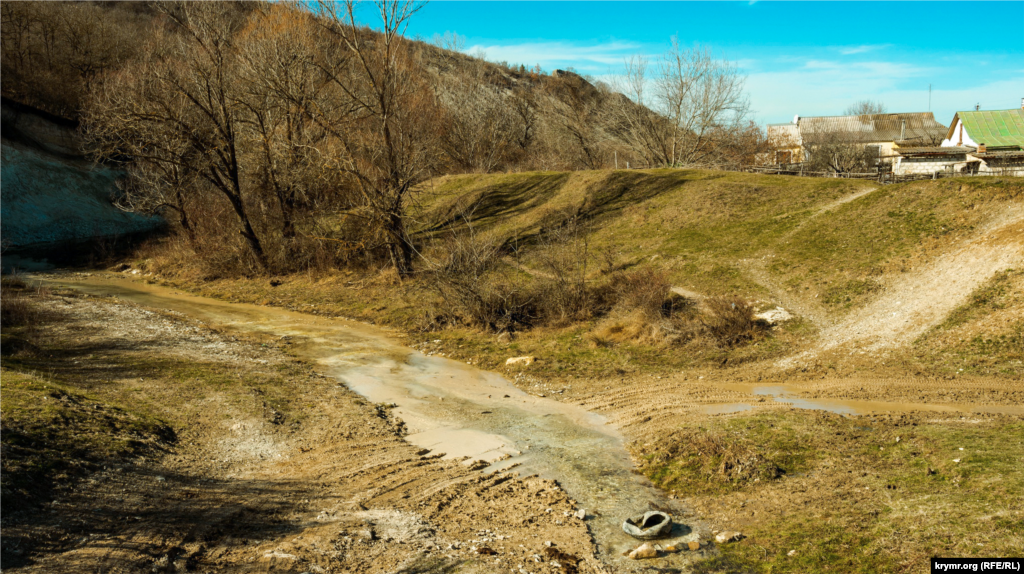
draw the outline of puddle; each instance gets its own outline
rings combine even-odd
[[[1024,415],[1024,406],[994,405],[910,403],[833,399],[814,399],[802,398],[797,388],[787,385],[756,385],[740,383],[722,383],[722,387],[740,391],[758,396],[771,397],[774,402],[787,404],[794,408],[812,410],[823,410],[845,415],[859,415],[888,412],[906,412],[921,411],[951,413],[979,413]],[[703,405],[700,410],[707,414],[718,414],[740,412],[753,408],[750,404],[737,402]]]
[[[222,329],[289,337],[291,353],[319,362],[326,373],[372,402],[394,404],[393,412],[405,422],[410,443],[453,458],[469,457],[491,463],[487,471],[515,470],[555,479],[588,513],[587,523],[603,560],[624,571],[644,566],[620,556],[639,543],[621,531],[622,519],[656,507],[669,511],[680,521],[686,510],[637,474],[625,450],[622,437],[603,417],[578,407],[525,393],[496,373],[481,371],[463,363],[414,351],[392,340],[384,331],[364,324],[337,319],[330,319],[269,307],[224,302],[188,295],[172,288],[140,284],[112,276],[94,275],[71,278],[36,278],[47,283],[70,287],[90,294],[114,296],[140,305],[177,312]],[[696,538],[691,526],[678,525],[662,545]],[[684,552],[659,560],[659,567],[683,567],[692,560]]]

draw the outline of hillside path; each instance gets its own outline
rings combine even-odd
[[[779,366],[790,367],[809,362],[822,352],[845,346],[871,351],[906,345],[929,329],[941,323],[950,312],[967,301],[972,293],[999,271],[1024,265],[1024,205],[1009,210],[961,246],[926,265],[891,280],[880,297],[822,332],[818,345],[813,349],[780,362]]]

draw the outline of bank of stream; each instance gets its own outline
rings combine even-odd
[[[425,355],[400,344],[380,329],[356,322],[319,317],[276,308],[225,302],[189,295],[172,288],[138,283],[109,274],[39,277],[44,283],[72,288],[91,295],[110,296],[155,309],[179,313],[219,329],[269,337],[286,342],[292,355],[319,363],[326,374],[375,403],[382,405],[405,423],[408,441],[434,453],[481,466],[486,473],[512,469],[557,480],[586,512],[586,521],[602,560],[624,571],[641,565],[622,556],[639,543],[621,531],[622,520],[652,508],[671,512],[677,522],[670,537],[658,542],[665,545],[709,538],[708,528],[677,501],[669,498],[636,472],[625,450],[622,435],[602,417],[579,407],[525,393],[499,375],[442,357]],[[666,556],[658,566],[684,566],[698,556],[692,552]]]

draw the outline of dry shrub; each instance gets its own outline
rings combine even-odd
[[[546,323],[557,325],[563,325],[590,318],[595,312],[594,293],[587,281],[589,254],[586,226],[574,215],[563,216],[562,222],[542,234],[539,261],[543,274],[539,282],[538,300]]]
[[[702,304],[701,322],[708,332],[722,347],[733,347],[757,339],[765,332],[766,325],[754,317],[754,307],[738,297],[720,297],[706,298]]]
[[[665,305],[668,300],[671,285],[664,271],[646,267],[628,272],[621,272],[613,274],[609,286],[615,297],[615,307],[622,310],[635,311],[651,317],[665,316]]]
[[[594,346],[608,346],[630,342],[659,346],[684,345],[700,336],[703,330],[702,325],[694,320],[695,312],[692,302],[670,292],[670,283],[664,271],[646,267],[631,271],[614,273],[606,286],[601,292],[605,298],[605,306],[610,309],[608,316],[587,337]]]
[[[465,324],[493,331],[515,331],[528,328],[536,322],[539,315],[536,304],[536,296],[525,279],[520,273],[501,262],[502,251],[500,244],[475,238],[471,233],[461,235],[453,234],[440,248],[441,256],[429,267],[428,274],[430,287],[439,294],[444,302],[444,308],[437,313],[444,322]]]
[[[662,464],[670,462],[677,466],[676,471],[683,479],[699,477],[710,482],[727,483],[744,483],[774,480],[784,475],[785,471],[771,459],[758,451],[758,447],[707,429],[683,430],[675,434],[655,453],[650,457],[648,464]]]
[[[649,269],[642,269],[628,273],[616,273],[609,284],[609,291],[616,300],[611,312],[587,337],[593,346],[609,346],[628,342],[660,346],[682,346],[700,344],[711,347],[730,348],[758,339],[765,331],[768,325],[754,318],[754,309],[750,304],[736,297],[710,297],[698,303],[684,297],[669,292],[669,284],[663,272]]]
[[[5,329],[30,325],[37,319],[38,313],[27,294],[28,286],[18,277],[4,277],[0,282],[0,324]]]

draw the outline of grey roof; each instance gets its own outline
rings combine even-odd
[[[972,153],[973,156],[984,159],[1024,159],[1024,151],[993,151],[991,152],[986,152]]]
[[[899,141],[941,142],[947,131],[947,127],[935,120],[931,112],[914,113],[871,114],[848,116],[802,117],[797,120],[801,138],[808,142],[825,137],[837,137],[847,141],[861,143]]]
[[[957,155],[974,152],[976,148],[964,146],[943,147],[939,146],[917,147],[905,147],[901,146],[895,150],[899,154],[904,156],[913,155]]]

